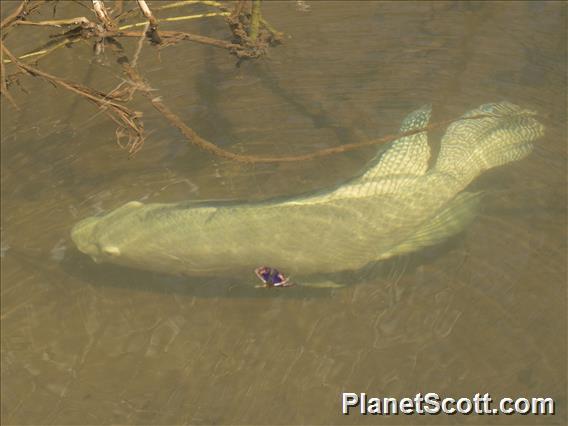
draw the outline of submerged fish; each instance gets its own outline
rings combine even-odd
[[[82,220],[73,227],[71,235],[78,249],[96,260],[162,272],[192,275],[219,275],[252,274],[261,265],[270,265],[293,277],[295,282],[302,283],[301,277],[359,269],[370,263],[435,244],[463,230],[475,217],[481,194],[463,191],[470,182],[485,170],[523,158],[532,151],[532,142],[543,134],[544,128],[535,118],[535,113],[507,102],[483,105],[465,114],[464,118],[484,114],[484,118],[458,120],[450,125],[442,139],[439,155],[434,165],[429,168],[430,152],[426,132],[399,138],[377,154],[360,175],[335,188],[310,195],[288,199],[249,203],[203,203],[191,201],[172,204],[144,204],[136,201],[130,202],[105,215]],[[402,124],[401,132],[424,128],[429,122],[431,107],[425,106],[406,117]]]

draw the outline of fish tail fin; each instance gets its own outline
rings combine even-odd
[[[466,228],[475,218],[478,214],[481,198],[483,194],[480,192],[461,192],[454,198],[435,216],[427,221],[409,238],[389,252],[384,258],[411,252],[419,249],[437,244],[452,236],[456,235]]]
[[[427,138],[427,132],[423,131],[415,134],[399,138],[392,142],[387,148],[381,147],[378,153],[371,161],[367,167],[367,171],[361,176],[360,180],[365,181],[375,181],[381,178],[392,176],[409,175],[415,176],[425,174],[427,169],[430,156],[430,149]],[[427,104],[409,114],[403,121],[399,131],[402,133],[419,130],[427,126],[431,115],[431,105]]]
[[[311,281],[301,282],[299,285],[302,287],[312,288],[331,289],[335,289],[342,288],[346,287],[346,285],[338,283],[334,281],[330,280],[325,280],[321,281]]]
[[[544,126],[535,119],[536,112],[524,109],[508,102],[484,104],[465,114],[462,119],[451,124],[442,139],[439,156],[436,163],[435,170],[453,177],[463,188],[476,177],[485,170],[525,158],[533,149],[533,141],[544,134]],[[478,115],[483,117],[473,118]]]

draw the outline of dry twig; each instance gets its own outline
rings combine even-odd
[[[118,125],[120,130],[117,136],[127,135],[129,140],[129,150],[131,153],[137,151],[141,146],[144,140],[144,131],[142,123],[140,121],[141,113],[131,110],[118,102],[118,96],[107,94],[55,76],[30,65],[22,62],[18,59],[0,42],[0,47],[3,53],[10,58],[15,65],[27,74],[40,77],[53,84],[71,91],[81,96],[97,105],[103,111]]]
[[[3,49],[0,53],[0,94],[6,97],[6,98],[12,105],[15,109],[20,110],[16,103],[11,94],[9,93],[7,85],[7,78],[4,64],[3,60],[4,52]]]
[[[16,10],[7,16],[0,24],[0,29],[5,30],[11,25],[15,22],[22,19],[28,14],[28,10],[29,0],[22,0],[22,1]]]
[[[422,128],[409,131],[398,134],[388,135],[381,138],[369,141],[342,145],[337,147],[327,148],[303,155],[274,157],[270,156],[259,156],[235,153],[223,149],[211,142],[204,139],[188,126],[172,111],[165,105],[160,97],[154,95],[153,90],[142,78],[137,71],[126,62],[122,62],[123,69],[131,81],[135,83],[136,87],[167,120],[182,133],[189,142],[198,147],[217,156],[239,162],[251,164],[262,163],[276,163],[306,161],[376,145],[384,144],[395,140],[402,137],[409,136],[423,132],[432,130],[447,125],[457,120],[447,120],[431,124]],[[462,118],[459,120],[466,120],[479,119],[489,116],[482,114],[466,118]]]
[[[153,43],[157,44],[161,44],[161,39],[157,31],[158,25],[157,21],[152,12],[144,0],[137,0],[138,5],[143,14],[146,18],[148,20],[149,26],[146,32],[146,34]]]
[[[22,72],[45,79],[55,85],[75,93],[94,103],[118,125],[116,134],[119,145],[124,146],[121,142],[122,137],[128,136],[127,148],[131,154],[140,149],[145,137],[143,125],[140,119],[141,113],[131,110],[119,102],[130,100],[135,91],[139,91],[168,122],[179,130],[190,143],[216,156],[244,163],[278,163],[310,160],[374,145],[387,143],[401,137],[408,136],[448,125],[456,120],[447,120],[429,125],[423,128],[364,142],[346,144],[301,155],[279,157],[238,154],[221,148],[200,136],[180,119],[162,100],[129,62],[124,56],[119,60],[127,77],[127,87],[122,83],[114,90],[107,94],[55,76],[23,62],[17,58],[0,42],[2,57],[6,55]],[[232,43],[190,33],[173,31],[160,31],[160,42],[162,46],[167,46],[183,40],[189,40],[226,49],[243,58],[259,56],[269,43],[274,42],[275,31],[260,16],[260,0],[254,0],[252,16],[246,12],[247,0],[239,0],[227,20],[231,26],[235,37],[240,43]],[[44,25],[59,26],[79,23],[79,26],[63,34],[64,42],[55,47],[85,38],[96,37],[100,46],[105,38],[111,40],[116,37],[142,37],[149,32],[124,31],[117,28],[115,22],[107,11],[102,0],[93,0],[95,11],[102,25],[96,24],[83,17],[72,20],[46,21],[39,23],[26,23],[30,25]],[[31,8],[29,0],[23,0],[18,9],[1,22],[2,29],[21,22]],[[16,105],[7,89],[4,60],[1,60],[0,79],[0,92],[11,102]],[[137,1],[148,21],[145,25],[157,25],[156,20],[143,0]],[[467,119],[480,119],[488,115],[478,115]],[[198,1],[205,4],[207,0]],[[248,25],[252,18],[252,26]],[[37,7],[38,1],[33,7]]]
[[[117,26],[111,16],[108,12],[102,0],[92,0],[95,13],[98,19],[102,22],[104,26],[107,31],[112,32],[116,30]]]

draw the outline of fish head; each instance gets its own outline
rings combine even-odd
[[[71,231],[71,238],[78,250],[85,254],[90,256],[96,263],[106,262],[115,263],[124,263],[119,261],[122,253],[121,247],[128,245],[133,239],[132,229],[138,229],[137,224],[139,221],[139,212],[144,204],[140,202],[134,201],[126,204],[106,214],[85,218],[74,225]]]

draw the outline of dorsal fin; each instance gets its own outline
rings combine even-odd
[[[373,180],[388,176],[419,176],[424,174],[427,170],[430,157],[430,150],[427,139],[427,132],[421,132],[413,135],[402,137],[392,142],[385,152],[383,149],[371,162],[370,168],[362,175],[360,179],[365,180]],[[419,109],[411,113],[403,120],[400,130],[401,133],[422,128],[428,125],[431,114],[431,105],[424,105]]]

